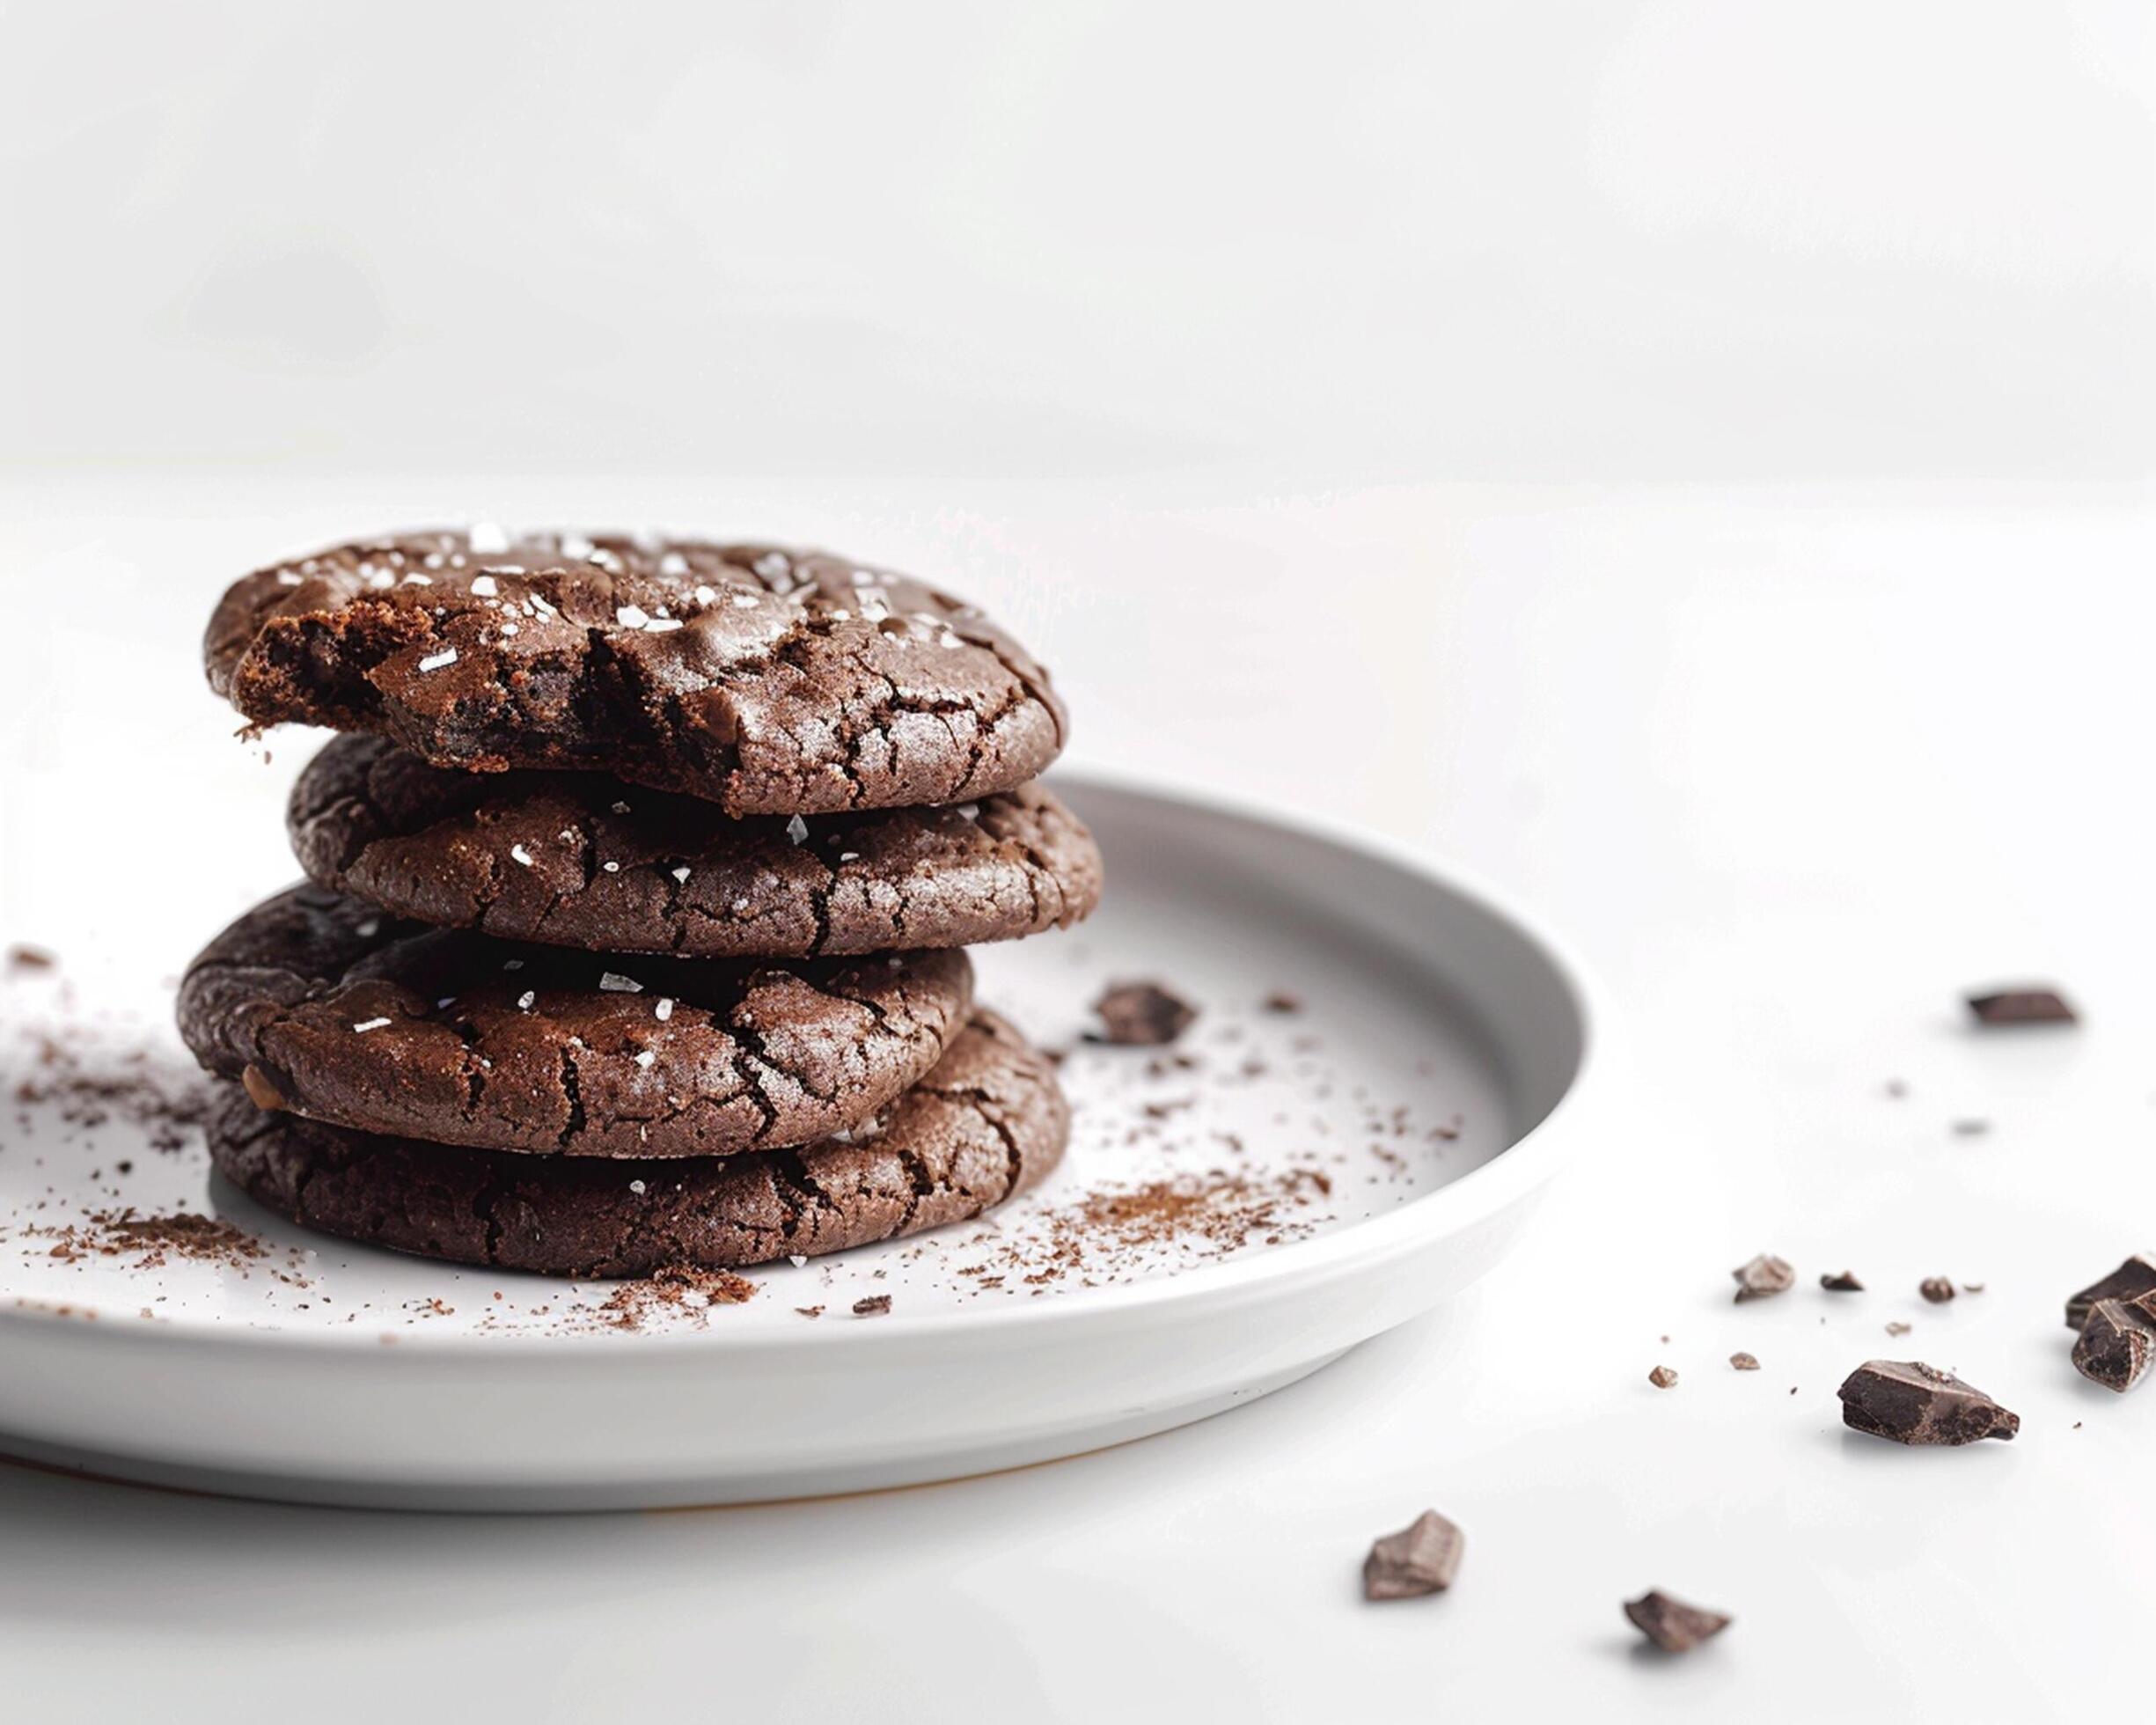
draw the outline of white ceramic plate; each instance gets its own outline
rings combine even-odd
[[[468,1509],[605,1508],[737,1501],[900,1486],[1067,1456],[1199,1420],[1289,1384],[1472,1282],[1517,1239],[1575,1118],[1588,1035],[1580,982],[1548,943],[1488,897],[1391,847],[1119,783],[1063,775],[1058,787],[1094,827],[1111,864],[1106,906],[1075,932],[978,951],[981,995],[1044,1044],[1069,1049],[1062,1071],[1078,1119],[1067,1162],[1044,1188],[985,1221],[908,1242],[755,1272],[756,1297],[727,1308],[665,1307],[620,1328],[607,1303],[617,1288],[452,1268],[316,1237],[270,1216],[208,1173],[197,1142],[158,1151],[123,1104],[103,1123],[84,1090],[20,1105],[0,1154],[0,1451],[106,1475],[259,1496],[352,1504]],[[37,1039],[63,1037],[77,1078],[186,1083],[159,986],[92,968],[17,975],[4,986],[9,1087],[53,1088]],[[1177,1049],[1194,1067],[1082,1041],[1087,1005],[1110,979],[1157,976],[1202,1008]],[[121,1207],[225,1217],[261,1240],[266,1255],[239,1263],[133,1249],[53,1253],[64,1238],[113,1239],[84,1215]],[[1161,1192],[1181,1193],[1192,1224],[1162,1239]],[[854,1300],[889,1293],[889,1316],[853,1318]]]

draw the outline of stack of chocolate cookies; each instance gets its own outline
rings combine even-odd
[[[255,907],[212,941],[182,981],[179,1024],[197,1059],[230,1083],[209,1133],[216,1167],[266,1207],[323,1231],[444,1259],[559,1274],[634,1275],[824,1253],[972,1216],[1043,1178],[1064,1152],[1069,1117],[1051,1064],[973,997],[967,943],[1021,937],[1076,921],[1098,899],[1101,859],[1083,826],[1034,778],[1061,749],[1066,717],[1044,669],[978,610],[918,582],[832,557],[749,546],[474,529],[354,542],[246,576],[224,597],[204,643],[210,681],[256,728],[295,721],[342,730],[302,773],[290,805],[291,840],[308,881]]]

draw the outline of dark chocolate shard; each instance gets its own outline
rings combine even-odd
[[[1448,1589],[1457,1573],[1463,1552],[1463,1535],[1457,1526],[1434,1510],[1426,1510],[1405,1529],[1375,1540],[1362,1568],[1365,1599],[1381,1601],[1422,1596]]]
[[[1105,1030],[1096,1039],[1118,1046],[1162,1046],[1174,1042],[1197,1017],[1195,1008],[1155,981],[1135,981],[1113,984],[1094,1003],[1093,1010],[1101,1019]]]
[[[870,1317],[888,1314],[892,1309],[892,1297],[888,1294],[864,1297],[854,1303],[851,1312],[856,1317]]]
[[[2084,1326],[2092,1308],[2099,1301],[2106,1299],[2133,1299],[2156,1290],[2156,1259],[2147,1254],[2138,1254],[2124,1260],[2115,1271],[2070,1297],[2065,1306],[2066,1325],[2078,1331]]]
[[[1957,1291],[1952,1281],[1948,1278],[1936,1276],[1925,1279],[1920,1282],[1918,1291],[1925,1302],[1932,1303],[1943,1303],[1954,1299]]]
[[[1854,1370],[1838,1389],[1845,1424],[1854,1429],[1909,1445],[1957,1446],[1988,1438],[2012,1439],[2019,1429],[2020,1417],[1950,1373],[1921,1362],[1874,1360]]]
[[[2013,1026],[2036,1024],[2070,1024],[2079,1022],[2075,1010],[2054,987],[2026,987],[1967,996],[1968,1007],[1979,1024],[1988,1026]]]
[[[1679,1381],[1677,1371],[1667,1366],[1659,1364],[1648,1373],[1648,1383],[1659,1389],[1668,1389],[1675,1386]]]
[[[1864,1291],[1864,1284],[1852,1272],[1845,1271],[1837,1274],[1822,1274],[1819,1283],[1824,1290],[1838,1292],[1854,1292]]]
[[[2146,1373],[2156,1353],[2156,1293],[2131,1300],[2100,1299],[2093,1306],[2071,1354],[2076,1369],[2091,1380],[2120,1393],[2134,1386]]]
[[[1658,1590],[1651,1590],[1638,1599],[1625,1602],[1623,1608],[1627,1618],[1647,1639],[1664,1652],[1674,1654],[1689,1652],[1727,1626],[1733,1619],[1726,1614],[1686,1604]]]
[[[1731,1273],[1738,1286],[1734,1301],[1741,1303],[1780,1294],[1793,1285],[1795,1273],[1787,1261],[1771,1254],[1760,1254]]]

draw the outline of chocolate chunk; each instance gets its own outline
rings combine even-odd
[[[1725,1628],[1734,1620],[1728,1615],[1686,1604],[1658,1590],[1651,1590],[1638,1600],[1625,1602],[1623,1608],[1627,1618],[1647,1639],[1664,1652],[1676,1654],[1689,1652]]]
[[[1375,1541],[1363,1566],[1365,1600],[1378,1601],[1419,1597],[1448,1589],[1458,1571],[1463,1551],[1463,1535],[1457,1526],[1434,1510],[1426,1510],[1405,1529]]]
[[[1852,1428],[1905,1444],[1956,1446],[1991,1437],[2011,1439],[2019,1429],[2020,1417],[1952,1374],[1921,1362],[1874,1361],[1858,1368],[1839,1388],[1845,1424]]]
[[[2077,1013],[2055,988],[2032,987],[1967,996],[1968,1006],[1978,1023],[1987,1027],[2078,1023]]]
[[[1844,1292],[1854,1292],[1864,1291],[1864,1285],[1852,1272],[1845,1271],[1834,1274],[1822,1274],[1819,1284],[1827,1291]]]
[[[1093,1009],[1106,1028],[1097,1039],[1117,1046],[1162,1046],[1174,1042],[1196,1017],[1196,1009],[1155,981],[1116,982],[1095,1002]]]
[[[1762,1368],[1757,1358],[1749,1353],[1740,1351],[1729,1355],[1729,1363],[1733,1369],[1741,1371],[1756,1371]]]
[[[1679,1380],[1676,1371],[1665,1365],[1657,1365],[1648,1375],[1648,1382],[1658,1389],[1666,1389],[1676,1386]]]
[[[1739,1286],[1734,1301],[1741,1303],[1780,1294],[1793,1285],[1794,1272],[1787,1261],[1771,1254],[1760,1254],[1731,1273]]]
[[[2145,1254],[2138,1254],[2124,1260],[2117,1269],[2070,1297],[2065,1307],[2067,1325],[2078,1331],[2084,1326],[2092,1308],[2099,1300],[2110,1299],[2130,1300],[2156,1290],[2156,1259]]]
[[[1956,1288],[1948,1278],[1936,1276],[1925,1279],[1920,1282],[1918,1291],[1926,1302],[1936,1304],[1947,1303],[1955,1297]]]
[[[852,1314],[858,1318],[889,1314],[892,1306],[892,1297],[887,1294],[864,1297],[853,1303]]]
[[[2136,1384],[2148,1370],[2156,1344],[2156,1293],[2129,1300],[2102,1298],[2094,1304],[2072,1350],[2072,1362],[2084,1376],[2121,1393]]]

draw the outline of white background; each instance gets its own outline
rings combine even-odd
[[[0,69],[11,315],[0,456],[38,466],[115,461],[267,470],[1072,476],[1239,470],[1289,488],[1353,479],[2140,478],[2156,445],[2145,402],[2156,380],[2156,150],[2149,111],[2156,18],[2138,0],[1661,0],[1363,5],[618,4],[142,4],[10,0]]]
[[[1616,1717],[2077,1717],[2125,1699],[2156,1565],[2145,1481],[2156,1391],[2116,1399],[2070,1372],[2059,1298],[2156,1236],[2147,746],[2152,723],[2152,24],[2138,5],[1536,5],[1390,8],[60,7],[0,11],[2,246],[0,936],[44,936],[65,882],[106,872],[121,888],[108,930],[171,964],[282,867],[275,832],[224,833],[214,812],[253,765],[199,686],[193,639],[221,583],[254,561],[352,529],[457,518],[670,523],[825,540],[949,579],[1008,614],[1059,672],[1085,758],[1378,826],[1475,867],[1567,934],[1600,973],[1610,1039],[1602,1127],[1518,1257],[1464,1300],[1253,1409],[1126,1450],[980,1482],[823,1504],[652,1516],[468,1523],[251,1508],[0,1471],[0,1659],[25,1716],[92,1716],[199,1673],[204,1715],[799,1711],[843,1717],[1508,1717],[1567,1705]],[[1843,1436],[1831,1388],[1862,1357],[1897,1350],[1957,1367],[2024,1414],[2018,1442],[1930,1455]],[[1463,1579],[1445,1600],[1370,1609],[1353,1597],[1361,1550],[1430,1503],[1469,1530]],[[1977,1039],[1954,1016],[1961,987],[2025,973],[2064,980],[2089,1013],[2080,1033]],[[1638,1659],[1616,1601],[1654,1584],[1736,1611],[1738,1626],[1683,1663]],[[143,872],[172,845],[230,852],[229,903],[143,902]],[[1730,1308],[1727,1268],[1763,1248],[1793,1258],[1805,1286],[1767,1307]],[[1942,1312],[1912,1293],[1934,1273],[1988,1284]],[[1874,1291],[1833,1304],[1810,1281],[1846,1264]]]

